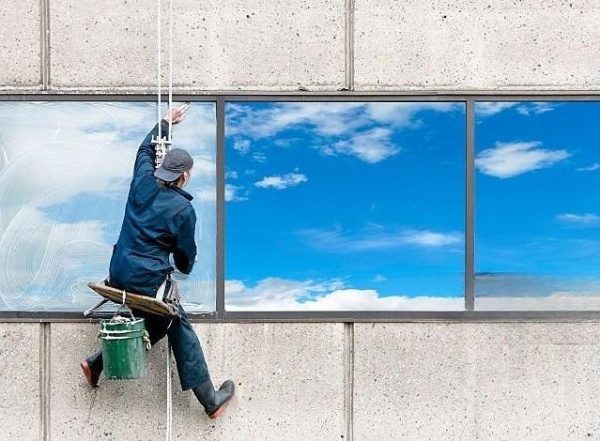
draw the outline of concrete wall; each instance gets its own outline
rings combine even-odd
[[[469,90],[598,90],[600,83],[600,39],[597,31],[600,20],[600,4],[595,0],[493,0],[482,2],[467,0],[446,1],[438,0],[310,0],[279,2],[260,0],[203,1],[177,0],[173,4],[175,80],[178,90],[230,90],[287,90],[336,91],[344,88],[367,91],[433,90],[438,91]],[[0,86],[4,91],[27,90],[103,90],[132,91],[148,89],[155,84],[156,42],[156,12],[154,3],[142,0],[78,0],[24,0],[19,2],[0,2],[0,19],[9,26],[0,27]],[[166,33],[167,4],[165,0],[163,15],[163,37]]]
[[[237,398],[220,421],[208,420],[190,392],[181,392],[174,373],[174,439],[185,440],[391,440],[581,440],[600,439],[600,389],[596,388],[600,372],[600,325],[596,323],[492,323],[450,324],[438,323],[372,324],[196,324],[216,383],[232,376],[237,385]],[[149,353],[150,373],[141,381],[102,381],[99,389],[88,388],[77,363],[97,346],[96,325],[67,323],[39,324],[20,324],[0,323],[0,440],[155,440],[164,437],[166,396],[165,345],[159,344]]]
[[[600,392],[597,387],[600,367],[600,327],[599,323],[343,324],[197,324],[216,382],[232,376],[238,385],[238,397],[223,419],[214,422],[206,418],[190,393],[175,391],[174,439],[239,440],[600,440]],[[491,0],[484,2],[461,0],[308,0],[281,2],[262,0],[201,1],[179,0],[174,2],[175,85],[181,91],[373,91],[598,91],[600,87],[600,4],[595,0]],[[0,328],[0,440],[154,440],[163,438],[166,384],[164,343],[151,351],[149,377],[137,382],[105,382],[95,391],[85,385],[77,362],[97,345],[95,324],[1,323]],[[152,90],[155,83],[156,39],[154,2],[140,0],[25,0],[0,2],[0,92],[13,94],[35,92],[131,92]]]

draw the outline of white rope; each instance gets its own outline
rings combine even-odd
[[[157,112],[158,134],[158,140],[162,140],[161,126],[160,121],[161,123],[161,91],[162,93],[161,80],[162,73],[161,71],[162,57],[161,34],[161,0],[157,0]]]
[[[154,141],[156,152],[156,167],[159,167],[170,145],[172,133],[172,120],[169,118],[168,130],[166,142],[163,140],[161,128],[162,86],[162,70],[161,19],[162,0],[157,0],[157,86],[157,108],[158,130],[158,138]],[[172,399],[171,346],[170,341],[167,346],[166,367],[166,432],[165,437],[166,441],[172,441]],[[173,27],[172,0],[169,0],[169,71],[168,110],[172,110],[172,66],[173,60],[172,51]]]
[[[166,441],[172,441],[172,385],[171,362],[171,345],[168,341],[167,352],[167,398],[166,408],[167,413],[166,432]]]
[[[170,148],[172,136],[172,121],[169,117],[168,126],[168,132],[163,140],[161,123],[162,103],[162,49],[161,32],[162,22],[161,18],[162,0],[157,0],[157,87],[157,110],[158,134],[157,138],[152,141],[155,146],[156,158],[156,165],[157,169],[161,164],[167,152]],[[168,112],[173,108],[173,23],[172,0],[169,0],[169,69],[168,96]]]
[[[173,414],[172,405],[172,376],[171,372],[172,368],[171,364],[171,345],[169,340],[167,350],[167,396],[166,411],[167,415],[166,432],[166,441],[172,441],[172,418]],[[168,111],[171,111],[173,103],[172,104],[173,72],[173,25],[172,0],[169,0],[169,75],[168,98]],[[169,149],[172,137],[172,117],[169,118],[167,139],[168,143],[164,145],[165,149],[164,154]]]
[[[172,101],[173,77],[173,24],[172,1],[174,0],[169,0],[169,78],[168,101],[168,109],[171,110],[173,105]],[[169,118],[168,139],[169,143],[171,142],[172,128],[172,118]]]

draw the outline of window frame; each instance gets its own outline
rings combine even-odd
[[[217,223],[216,258],[216,300],[214,313],[189,313],[190,320],[197,322],[410,322],[437,321],[452,322],[495,321],[575,321],[600,319],[600,310],[563,311],[474,311],[475,301],[475,133],[475,103],[495,101],[565,101],[600,102],[600,92],[594,92],[503,93],[431,92],[398,92],[388,93],[343,91],[330,93],[292,92],[252,92],[200,94],[173,94],[173,101],[214,102],[216,107],[216,219]],[[225,114],[225,104],[230,102],[455,102],[465,104],[465,211],[464,216],[465,224],[464,295],[465,309],[461,311],[367,311],[362,310],[332,311],[226,311],[225,306]],[[70,93],[42,93],[38,94],[0,94],[0,101],[41,101],[84,101],[91,102],[114,101],[128,102],[135,101],[154,102],[156,94]],[[26,321],[43,322],[85,322],[91,320],[83,318],[82,313],[61,311],[16,311],[0,311],[0,322]]]

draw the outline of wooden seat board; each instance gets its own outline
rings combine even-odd
[[[152,297],[126,292],[125,303],[128,307],[134,310],[138,310],[149,313],[169,317],[176,317],[180,315],[176,306],[168,303],[163,302]],[[123,291],[103,284],[93,283],[88,283],[88,287],[101,296],[117,304],[122,304],[123,300]]]

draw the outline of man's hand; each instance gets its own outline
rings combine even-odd
[[[171,121],[173,125],[180,123],[184,118],[186,113],[190,106],[190,103],[184,103],[183,105],[175,107],[169,110],[163,117],[164,120],[168,122]]]

